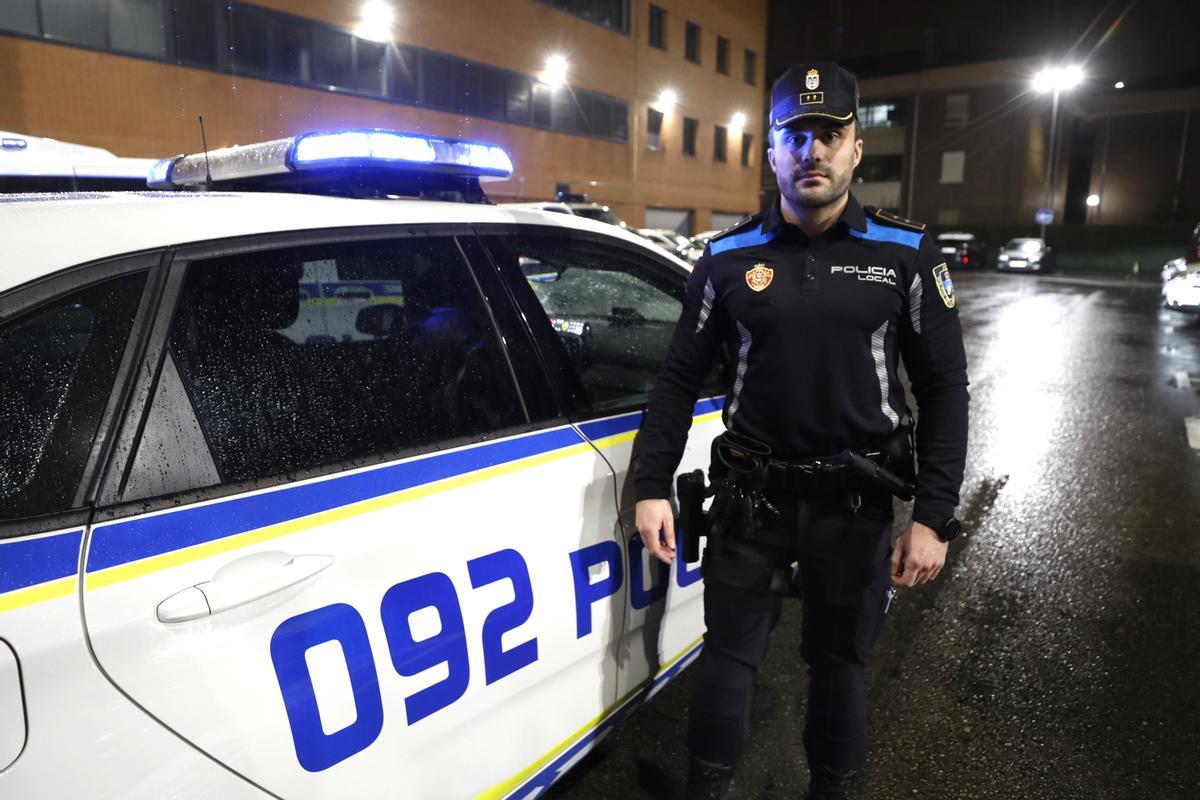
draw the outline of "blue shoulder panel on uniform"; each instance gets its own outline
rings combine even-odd
[[[764,233],[756,227],[749,230],[710,241],[709,246],[710,254],[714,255],[728,250],[756,246],[766,244],[776,236],[774,231]]]
[[[867,231],[863,233],[851,228],[849,233],[856,237],[874,241],[897,243],[915,249],[919,249],[921,239],[925,233],[906,230],[878,223],[868,217],[866,221]]]

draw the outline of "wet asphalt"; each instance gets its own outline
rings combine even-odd
[[[955,277],[971,379],[971,429],[968,462],[959,514],[969,535],[952,545],[947,566],[935,584],[902,591],[886,620],[868,675],[871,751],[855,796],[864,800],[1029,798],[1063,800],[1195,800],[1200,797],[1200,451],[1189,447],[1184,418],[1200,418],[1200,320],[1158,308],[1159,285],[1106,278],[958,272]],[[671,798],[686,772],[685,729],[691,669],[616,730],[548,794],[548,798]],[[800,742],[807,681],[799,655],[799,606],[788,603],[756,684],[751,741],[736,773],[730,800],[801,798],[808,777]],[[897,531],[906,523],[907,507],[898,506]]]

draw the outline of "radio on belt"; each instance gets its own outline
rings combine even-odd
[[[386,197],[405,196],[465,202],[488,202],[479,182],[509,178],[514,170],[511,158],[502,148],[492,144],[398,131],[369,129],[316,133],[162,159],[150,171],[147,182],[151,189],[278,191],[358,197]]]

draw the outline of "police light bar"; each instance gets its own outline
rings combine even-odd
[[[328,133],[309,133],[294,137],[255,144],[229,147],[203,153],[178,156],[160,161],[149,171],[148,186],[157,189],[218,187],[259,188],[345,194],[348,179],[361,187],[370,187],[368,194],[388,193],[388,187],[397,188],[396,194],[410,193],[414,186],[424,192],[450,187],[459,190],[473,185],[477,193],[479,179],[503,179],[512,176],[513,164],[507,153],[497,145],[388,130],[352,130]]]

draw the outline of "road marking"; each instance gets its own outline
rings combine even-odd
[[[1200,450],[1200,417],[1186,417],[1185,422],[1189,446],[1194,449]]]
[[[1175,375],[1175,380],[1178,388],[1183,389],[1190,389],[1191,387],[1189,372],[1184,371],[1178,371]]]

